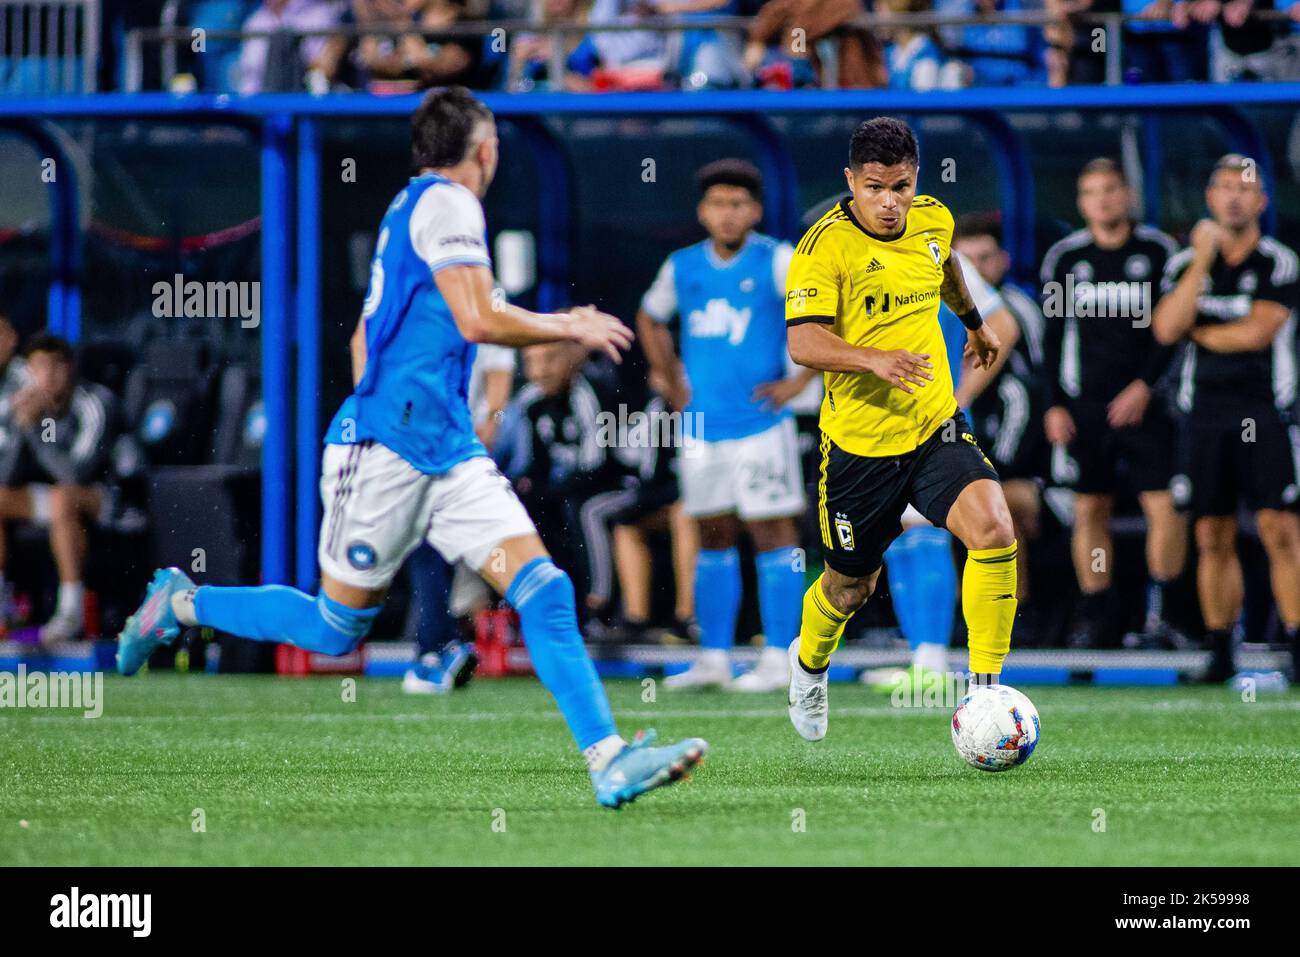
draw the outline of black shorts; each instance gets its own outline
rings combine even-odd
[[[1163,401],[1156,397],[1150,403],[1141,425],[1118,429],[1112,428],[1107,420],[1106,404],[1100,403],[1075,404],[1070,407],[1076,433],[1063,454],[1059,448],[1053,451],[1052,478],[1057,483],[1068,487],[1080,494],[1112,495],[1124,484],[1136,493],[1169,489],[1174,470],[1175,424],[1164,408]]]
[[[1241,504],[1249,511],[1293,508],[1297,500],[1296,446],[1300,431],[1270,404],[1246,405],[1235,411],[1220,409],[1211,417],[1192,414],[1185,418],[1179,433],[1178,473],[1171,482],[1175,505],[1193,516],[1235,516]]]
[[[818,516],[825,564],[834,570],[849,577],[867,577],[881,566],[885,550],[902,531],[900,518],[909,503],[937,527],[946,527],[947,514],[964,487],[979,479],[998,480],[998,473],[978,445],[964,414],[960,410],[914,451],[896,456],[870,457],[855,455],[838,447],[823,433],[821,441],[822,454],[818,492]]]
[[[678,501],[680,497],[678,485],[675,476],[669,475],[666,479],[658,477],[639,482],[630,490],[631,494],[628,503],[611,516],[610,521],[612,525],[634,525]]]

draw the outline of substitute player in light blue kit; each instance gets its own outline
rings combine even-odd
[[[412,120],[412,159],[416,177],[393,199],[382,222],[363,311],[351,343],[354,391],[341,406],[326,434],[321,483],[324,511],[319,546],[322,591],[314,597],[280,584],[250,588],[198,587],[175,567],[157,571],[142,604],[119,635],[118,669],[129,676],[140,669],[157,646],[174,642],[182,627],[203,625],[255,640],[288,643],[306,650],[338,656],[353,650],[369,631],[390,582],[409,553],[426,539],[452,564],[461,559],[480,572],[517,610],[535,671],[554,697],[587,762],[599,804],[615,808],[680,777],[703,757],[707,744],[697,737],[666,747],[653,747],[653,731],[629,743],[618,734],[606,696],[579,636],[572,583],[551,559],[507,480],[498,472],[474,433],[466,392],[477,342],[517,346],[569,340],[619,361],[633,336],[617,319],[586,306],[565,315],[540,314],[495,302],[481,201],[497,169],[498,141],[492,112],[463,88],[453,87],[428,94]]]
[[[790,681],[786,647],[797,632],[805,583],[797,520],[805,506],[794,416],[784,407],[818,374],[805,368],[787,376],[784,312],[786,274],[794,249],[753,229],[762,218],[760,173],[750,162],[727,158],[703,167],[696,176],[701,196],[696,213],[709,238],[670,254],[643,300],[637,323],[653,381],[692,430],[687,449],[678,459],[684,509],[699,525],[701,546],[695,577],[695,604],[703,652],[688,670],[665,680],[668,688],[723,687],[752,692],[784,690]],[[733,681],[729,653],[734,641],[743,583],[736,544],[742,521],[754,542],[760,610],[768,643],[754,669]],[[666,324],[676,316],[680,321],[680,360]]]

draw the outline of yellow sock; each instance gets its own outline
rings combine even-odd
[[[964,569],[962,585],[962,604],[964,617],[968,627],[969,669],[974,674],[999,674],[1005,657],[1009,650],[1011,634],[1017,607],[1017,569],[1016,564],[1017,546],[1014,540],[1011,545],[1001,548],[969,550]]]
[[[826,667],[832,654],[837,647],[845,626],[851,615],[844,615],[834,608],[822,589],[822,580],[820,576],[805,592],[800,632],[799,659],[808,670],[817,671]]]

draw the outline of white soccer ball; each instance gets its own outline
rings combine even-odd
[[[1040,736],[1040,724],[1038,712],[1028,697],[1014,688],[1004,685],[991,685],[973,689],[960,701],[951,722],[953,744],[961,757],[974,767],[987,771],[1002,771],[1024,763],[1034,751]]]

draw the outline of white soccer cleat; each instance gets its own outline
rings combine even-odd
[[[786,688],[790,681],[790,665],[787,651],[770,646],[763,649],[754,668],[735,679],[730,686],[731,690],[743,692],[758,693],[778,691]]]
[[[73,640],[79,637],[84,631],[84,619],[81,615],[73,614],[57,614],[38,629],[38,640],[41,646],[49,646],[54,644]]]
[[[665,678],[664,683],[666,688],[670,690],[699,689],[711,687],[728,688],[731,683],[731,664],[726,651],[719,649],[706,649],[686,671]]]
[[[788,659],[790,678],[788,696],[788,714],[797,732],[806,740],[815,741],[825,738],[828,726],[828,671],[815,675],[807,673],[798,661],[799,641],[797,637],[788,648]]]

